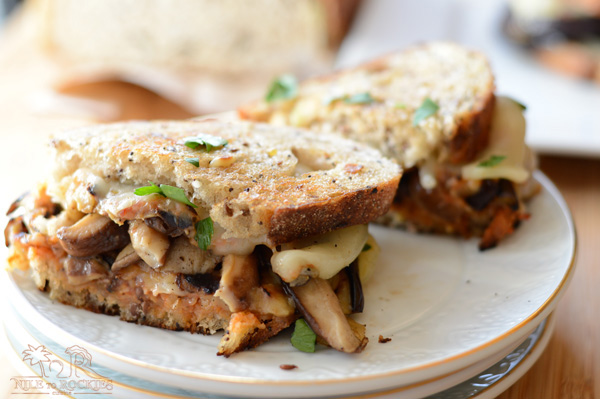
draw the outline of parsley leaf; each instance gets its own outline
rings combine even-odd
[[[503,161],[506,157],[507,156],[499,155],[492,155],[490,158],[479,163],[478,164],[477,166],[484,167],[492,167],[497,165]]]
[[[192,202],[188,200],[183,189],[176,187],[168,185],[161,184],[160,187],[163,192],[163,194],[167,197],[182,203],[194,207],[192,208],[197,208],[197,205],[193,204]]]
[[[421,105],[415,112],[412,125],[416,126],[423,120],[435,114],[439,110],[439,106],[433,101],[430,98],[426,98]]]
[[[214,225],[212,219],[208,217],[196,223],[195,227],[196,231],[195,236],[195,240],[197,241],[199,248],[204,249],[202,250],[207,250],[210,245],[214,231]]]
[[[205,146],[206,152],[210,152],[214,147],[222,147],[228,144],[228,141],[220,137],[202,133],[199,133],[195,136],[186,137],[184,144],[191,149],[195,149],[200,146]]]
[[[296,97],[298,92],[298,83],[294,75],[286,74],[275,79],[272,83],[266,95],[265,100],[270,103],[274,101],[281,100],[291,99]]]
[[[294,347],[299,350],[305,352],[311,353],[315,352],[316,335],[314,332],[304,319],[298,319],[295,323],[294,331],[291,338],[291,342]]]
[[[371,96],[369,92],[362,92],[364,93],[359,93],[352,95],[335,95],[328,97],[323,100],[323,105],[327,106],[337,101],[343,100],[347,104],[370,104],[376,100]]]
[[[191,164],[197,167],[199,167],[199,158],[187,158],[184,160]]]
[[[136,189],[135,189],[134,193],[139,196],[143,196],[152,194],[156,193],[164,196],[163,192],[162,191],[159,186],[156,185],[152,182],[148,182],[152,185],[148,186],[140,187]]]
[[[362,248],[361,252],[365,252],[370,250],[373,247],[369,244],[367,243],[363,246],[363,250]]]
[[[527,110],[527,109],[526,105],[525,105],[519,101],[512,98],[508,98],[520,107],[523,111]]]
[[[365,93],[360,93],[344,98],[344,102],[348,104],[369,104],[375,101],[374,99],[369,92],[363,92]]]
[[[138,188],[133,193],[139,196],[143,196],[153,194],[158,194],[163,196],[193,207],[193,208],[197,208],[197,206],[188,200],[183,189],[178,188],[173,186],[162,184],[158,186],[152,182],[148,182],[152,185]]]

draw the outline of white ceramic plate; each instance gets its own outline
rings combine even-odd
[[[5,290],[21,317],[65,347],[75,344],[81,345],[113,362],[116,366],[126,364],[128,373],[169,385],[192,389],[200,387],[206,393],[228,396],[267,397],[315,397],[357,394],[386,390],[448,375],[481,361],[519,343],[554,309],[572,274],[575,248],[575,232],[569,212],[560,194],[544,175],[537,171],[536,176],[543,186],[542,192],[529,203],[532,217],[498,247],[490,251],[478,252],[475,240],[467,241],[453,238],[411,234],[375,226],[371,229],[382,248],[379,271],[366,288],[366,309],[359,321],[367,324],[370,343],[362,354],[348,355],[321,347],[314,355],[298,352],[289,345],[289,335],[283,334],[256,350],[244,352],[227,359],[215,356],[218,336],[208,337],[168,331],[121,322],[117,318],[95,314],[54,303],[34,288],[28,279],[5,280]],[[296,364],[298,368],[291,371],[280,370],[280,364]],[[376,341],[379,334],[393,339],[383,345]]]
[[[85,367],[93,370],[94,375],[89,375],[82,366],[75,365],[77,372],[73,373],[70,364],[76,363],[71,356],[72,351],[58,344],[27,323],[22,326],[17,315],[8,309],[4,322],[5,342],[4,349],[17,370],[21,370],[21,376],[37,375],[41,377],[45,383],[63,387],[68,396],[76,398],[84,398],[91,394],[110,394],[123,399],[133,398],[138,399],[158,397],[169,398],[206,398],[207,395],[197,390],[189,390],[161,385],[146,379],[132,377],[109,368],[98,363],[96,357],[89,356],[92,361]],[[430,395],[426,399],[462,399],[466,398],[491,399],[509,387],[533,365],[546,346],[552,333],[554,325],[554,317],[550,315],[524,340],[516,347],[505,353],[488,367],[477,363],[448,376],[379,393],[355,396],[351,398],[406,399],[415,399]],[[98,390],[80,388],[82,379],[94,382],[105,381],[103,388]],[[42,377],[39,367],[38,360],[61,366],[49,371],[49,364],[43,363],[46,373]],[[24,353],[32,349],[43,356],[32,355],[34,359],[23,360]],[[42,393],[51,394],[56,390],[47,385]],[[25,391],[18,388],[15,394]],[[45,352],[39,351],[41,345]]]
[[[451,40],[482,52],[488,56],[495,74],[498,93],[514,97],[528,106],[526,113],[528,128],[526,140],[531,147],[540,152],[584,156],[600,157],[600,120],[597,116],[597,110],[600,103],[600,85],[562,75],[539,64],[530,54],[509,42],[501,33],[501,23],[507,12],[507,0],[422,0],[418,1],[370,0],[363,3],[350,33],[344,42],[337,60],[337,67],[353,66],[368,59],[426,41],[437,40]]]

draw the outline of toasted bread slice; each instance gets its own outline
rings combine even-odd
[[[224,230],[223,238],[247,239],[275,245],[353,225],[368,223],[386,212],[395,193],[400,175],[398,164],[381,157],[377,151],[334,135],[317,135],[301,129],[277,127],[249,122],[206,119],[182,122],[142,122],[102,125],[70,132],[53,140],[57,163],[54,173],[53,195],[81,212],[105,214],[120,224],[125,220],[123,203],[136,198],[133,189],[153,183],[170,185],[183,189],[190,200]],[[199,133],[215,135],[228,141],[227,145],[210,151],[190,149],[184,145],[185,139]],[[114,187],[117,182],[123,200],[118,205],[114,198],[104,202],[91,192],[107,187]],[[200,166],[196,167],[185,159],[197,158]]]
[[[353,69],[344,70],[331,75],[305,81],[299,87],[297,96],[288,100],[268,102],[259,101],[240,108],[239,113],[242,118],[272,123],[305,127],[320,131],[334,132],[359,141],[368,143],[382,151],[384,155],[397,159],[403,167],[409,168],[432,159],[442,162],[461,163],[471,161],[486,146],[494,103],[494,78],[487,60],[481,53],[470,51],[452,43],[432,43],[382,57]],[[415,114],[427,97],[440,107],[436,114],[414,125]]]
[[[519,222],[527,217],[517,185],[524,183],[530,175],[525,169],[524,122],[521,108],[512,100],[495,98],[493,73],[485,56],[452,43],[434,42],[387,55],[352,69],[340,71],[334,74],[305,81],[296,88],[296,95],[273,101],[256,101],[238,109],[241,118],[275,124],[307,127],[322,132],[332,132],[373,146],[386,155],[397,160],[407,172],[403,178],[391,212],[383,220],[387,223],[404,226],[420,231],[483,237],[480,248],[490,248],[511,232]],[[485,168],[478,166],[484,156],[506,161],[501,166]],[[507,127],[517,132],[505,132]],[[504,124],[505,119],[516,121]],[[490,185],[484,180],[495,180]],[[498,179],[508,179],[506,184]]]
[[[13,216],[5,231],[10,268],[29,269],[38,288],[60,302],[147,325],[208,334],[227,329],[218,351],[224,356],[256,346],[290,325],[298,316],[292,300],[281,285],[283,280],[288,290],[317,278],[336,297],[329,279],[349,285],[349,278],[338,278],[351,263],[373,261],[360,256],[368,239],[367,223],[384,214],[392,203],[400,177],[400,167],[367,146],[325,134],[318,135],[301,129],[237,121],[208,119],[176,122],[137,122],[89,127],[57,136],[52,142],[56,162],[52,177],[34,192],[16,202],[9,211]],[[330,305],[342,309],[336,299]]]

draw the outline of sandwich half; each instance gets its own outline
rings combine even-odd
[[[333,133],[368,144],[399,163],[405,170],[390,213],[382,220],[386,223],[405,226],[418,231],[481,237],[479,248],[485,249],[493,247],[527,217],[524,200],[535,192],[536,186],[531,177],[533,159],[524,142],[525,124],[522,105],[508,98],[496,96],[493,74],[485,56],[452,43],[434,42],[390,54],[354,68],[305,81],[297,86],[276,81],[265,100],[253,102],[239,109],[240,118],[276,124],[303,127],[322,132]]]
[[[119,316],[123,320],[168,329],[211,334],[225,329],[217,354],[228,356],[243,349],[256,347],[301,317],[331,346],[343,352],[360,352],[367,342],[364,331],[345,316],[362,310],[361,280],[373,266],[376,245],[369,236],[366,224],[386,213],[392,201],[400,178],[400,167],[371,148],[334,136],[313,134],[298,128],[284,128],[250,122],[210,120],[141,122],[94,126],[66,133],[51,141],[55,163],[51,177],[13,204],[5,234],[10,268],[30,270],[37,287],[57,301],[96,312]]]

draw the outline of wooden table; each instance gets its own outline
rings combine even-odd
[[[546,351],[530,371],[510,389],[501,395],[500,399],[600,399],[600,160],[567,158],[552,156],[541,156],[540,167],[558,186],[572,210],[578,233],[578,246],[577,269],[571,284],[556,311],[556,329]],[[0,210],[5,210],[14,198],[31,187],[48,169],[45,145],[50,134],[64,128],[89,124],[92,120],[84,115],[77,117],[58,115],[56,111],[49,114],[41,113],[35,104],[41,90],[48,82],[49,75],[40,56],[28,48],[27,35],[18,27],[12,27],[0,41],[0,165],[2,173],[0,196]],[[80,87],[79,92],[103,101],[112,101],[114,91],[118,93],[117,107],[121,110],[120,119],[162,117],[184,118],[190,115],[185,110],[139,87],[114,82],[107,85]],[[18,374],[0,355],[0,396],[11,391],[10,377]],[[4,225],[6,219],[1,219],[0,223]]]

